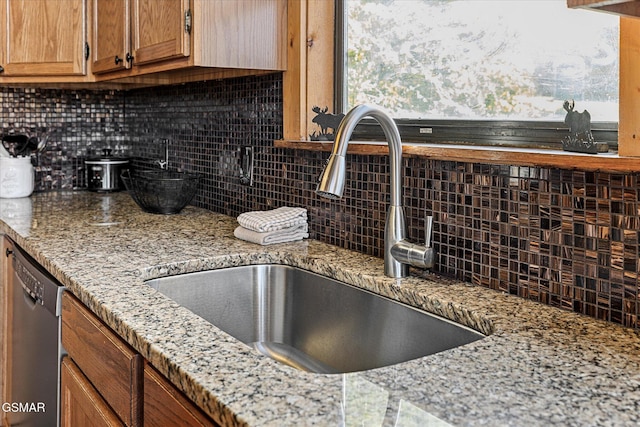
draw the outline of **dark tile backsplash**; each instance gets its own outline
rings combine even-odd
[[[111,91],[74,91],[0,88],[0,134],[4,135],[11,132],[38,135],[44,132],[49,135],[47,149],[38,156],[38,164],[36,168],[36,191],[78,188],[86,187],[86,178],[84,170],[84,160],[87,156],[100,153],[103,148],[110,148],[117,152],[125,152],[129,150],[128,139],[124,128],[125,122],[124,93]]]
[[[273,140],[282,137],[282,80],[279,74],[265,76],[123,91],[73,91],[0,88],[0,131],[49,131],[49,149],[38,158],[37,191],[86,187],[83,159],[107,147],[132,157],[134,165],[147,167],[164,158],[167,142],[170,167],[200,172],[205,177],[193,204],[233,216],[248,210],[267,209],[285,205],[308,207],[312,238],[380,257],[388,193],[388,164],[386,156],[349,156],[345,197],[339,201],[320,200],[314,193],[315,183],[327,153],[273,148]],[[424,241],[424,215],[433,215],[437,270],[442,274],[546,304],[638,329],[640,202],[638,191],[638,173],[621,174],[404,158],[403,163],[403,189],[410,236],[417,241]],[[254,186],[249,187],[239,184],[240,148],[249,145],[255,148]]]

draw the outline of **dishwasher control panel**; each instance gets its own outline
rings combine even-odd
[[[19,262],[15,262],[14,268],[16,275],[20,280],[22,284],[23,289],[39,304],[44,305],[44,287],[41,281],[32,274],[26,266]]]
[[[56,315],[59,311],[58,302],[59,293],[65,288],[38,263],[18,246],[14,245],[12,252],[13,260],[13,280],[19,282],[25,294],[29,296],[33,303],[43,306],[49,311]]]

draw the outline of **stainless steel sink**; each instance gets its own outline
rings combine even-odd
[[[483,335],[469,328],[378,295],[302,269],[281,265],[251,265],[179,275],[150,280],[146,283],[227,333],[273,359],[302,370],[319,373],[341,373],[366,370],[395,364],[453,348],[481,339]]]

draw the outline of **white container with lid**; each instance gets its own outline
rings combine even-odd
[[[30,196],[33,192],[35,179],[34,172],[30,157],[0,157],[0,198],[17,198]]]

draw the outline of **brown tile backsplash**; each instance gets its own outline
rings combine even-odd
[[[28,130],[48,130],[52,136],[48,150],[38,158],[38,191],[85,187],[83,159],[107,146],[132,157],[136,166],[148,166],[165,157],[165,145],[168,141],[170,166],[200,172],[205,177],[193,204],[234,216],[247,210],[268,209],[283,205],[308,207],[312,238],[381,257],[389,177],[386,156],[349,156],[345,197],[339,201],[324,200],[314,195],[315,183],[328,153],[273,148],[273,140],[282,137],[282,78],[275,75],[125,91],[81,91],[0,89],[0,117],[2,134],[14,128]],[[424,215],[433,215],[438,272],[482,286],[638,329],[640,201],[638,193],[638,173],[621,174],[404,158],[403,163],[403,189],[410,237],[416,241],[424,241]],[[248,144],[255,149],[254,186],[240,185],[240,149]]]

